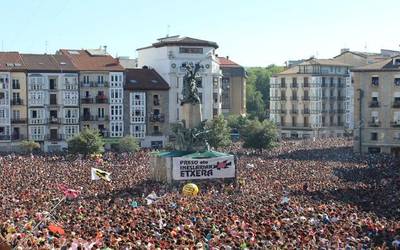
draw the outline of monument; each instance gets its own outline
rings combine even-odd
[[[235,178],[236,173],[233,155],[226,154],[209,150],[209,146],[207,142],[207,136],[206,121],[202,120],[201,103],[197,86],[199,78],[198,73],[202,66],[198,63],[188,63],[184,65],[186,72],[183,81],[181,105],[182,107],[182,121],[171,125],[171,131],[175,134],[176,140],[174,144],[174,151],[161,152],[154,154],[151,160],[152,174],[152,179],[158,181],[170,183],[174,181],[221,178]]]

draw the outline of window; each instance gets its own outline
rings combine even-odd
[[[160,104],[159,96],[157,95],[153,95],[153,105],[155,106],[159,106]]]
[[[19,79],[13,79],[12,82],[12,88],[15,89],[20,89],[20,86]]]
[[[153,126],[154,135],[155,134],[159,134],[160,132],[159,126]]]
[[[203,48],[196,48],[180,47],[179,49],[179,53],[194,54],[203,54]]]
[[[303,83],[304,87],[309,87],[309,81],[308,77],[304,77],[303,82],[304,80],[304,85]]]
[[[57,88],[56,85],[56,79],[49,79],[49,89],[51,90],[55,90]]]
[[[373,141],[377,141],[378,139],[378,133],[376,132],[372,132],[371,135],[371,140]]]
[[[31,112],[32,116],[32,118],[38,118],[38,112],[36,110],[32,110],[32,114]]]
[[[89,76],[83,76],[83,82],[85,83],[89,83]]]
[[[322,77],[322,86],[325,86],[326,82],[326,78],[324,77]]]
[[[292,119],[292,126],[295,127],[296,127],[297,123],[297,117],[293,116]]]
[[[96,78],[99,78],[97,79],[98,83],[103,83],[104,81],[104,76],[100,75]]]
[[[396,77],[394,80],[394,84],[397,86],[400,86],[400,77]]]
[[[379,84],[379,77],[377,76],[372,76],[371,80],[371,84],[375,86],[378,86]]]

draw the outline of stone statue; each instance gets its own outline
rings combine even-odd
[[[184,103],[196,104],[200,104],[200,100],[199,93],[197,87],[197,82],[199,78],[198,73],[201,67],[199,63],[194,64],[189,63],[185,65],[186,73],[183,79],[183,83],[182,94],[183,98],[181,100],[181,105],[186,104]]]

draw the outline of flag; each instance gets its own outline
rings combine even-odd
[[[111,173],[109,172],[104,171],[96,168],[91,168],[91,180],[97,180],[102,179],[107,181],[111,181],[110,177]]]
[[[67,186],[63,184],[59,184],[59,186],[58,187],[61,192],[63,192],[65,197],[69,199],[73,199],[77,198],[80,194],[80,191],[78,190],[71,189],[67,187]]]
[[[145,199],[147,203],[147,205],[150,205],[159,199],[161,197],[158,197],[156,193],[154,191],[148,195]]]

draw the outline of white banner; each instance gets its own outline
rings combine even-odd
[[[213,158],[197,159],[182,157],[177,157],[173,158],[173,164],[172,175],[174,180],[186,180],[203,179],[226,178],[235,178],[235,169],[234,156],[230,155],[231,156],[226,156]]]

